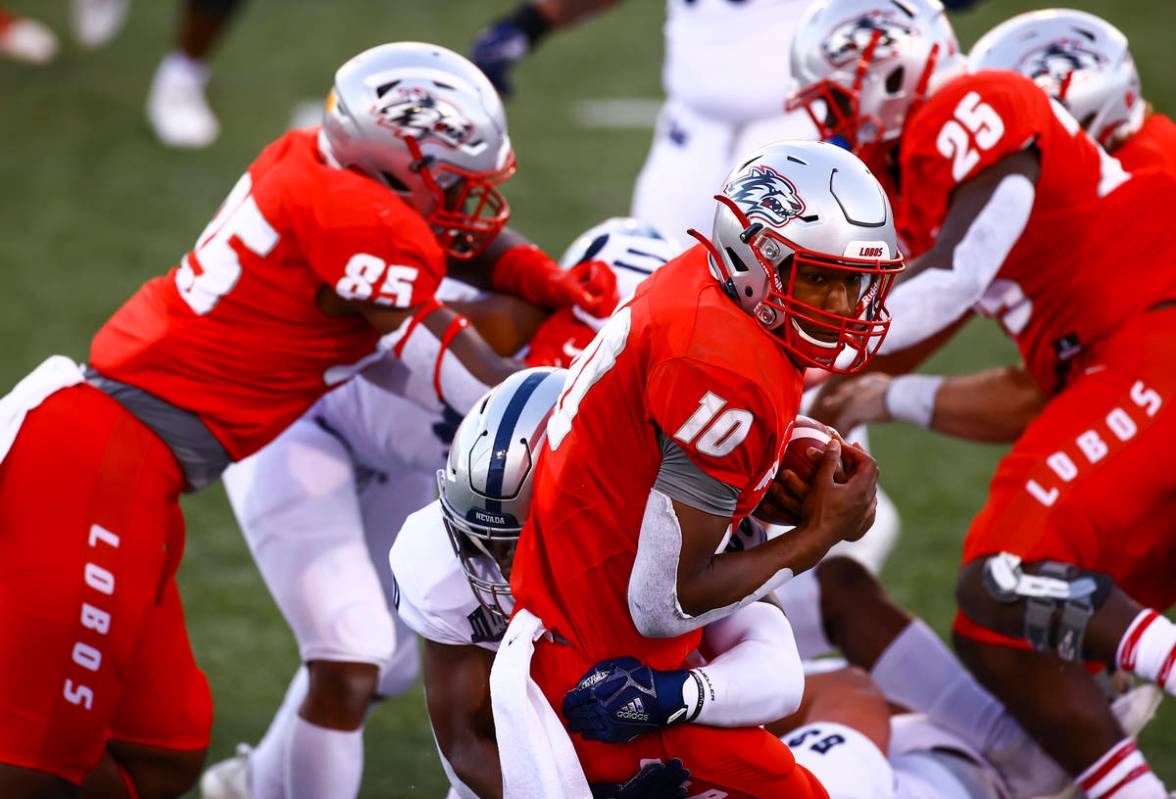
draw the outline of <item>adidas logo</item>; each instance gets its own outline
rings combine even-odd
[[[645,710],[640,698],[635,698],[623,707],[616,711],[615,715],[618,719],[622,719],[634,721],[649,721],[650,717]]]

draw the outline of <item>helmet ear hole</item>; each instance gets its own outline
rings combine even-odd
[[[885,87],[887,92],[892,95],[898,93],[902,86],[905,75],[905,67],[899,66],[888,75],[885,82]]]
[[[410,193],[410,188],[389,171],[382,171],[381,173],[388,185],[395,191],[399,193]]]
[[[743,273],[750,271],[749,267],[745,264],[738,254],[729,246],[724,248],[732,264],[738,272]]]

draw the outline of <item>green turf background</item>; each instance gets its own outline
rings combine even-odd
[[[178,3],[171,0],[136,0],[127,29],[107,49],[85,53],[65,40],[60,59],[46,69],[0,63],[0,392],[53,351],[84,358],[91,333],[142,281],[169,268],[194,239],[238,175],[264,144],[282,132],[296,102],[324,94],[336,66],[362,48],[395,39],[427,39],[464,51],[485,19],[512,4],[507,0],[256,0],[247,3],[215,58],[210,97],[223,122],[223,137],[209,150],[188,153],[163,150],[145,127],[142,110],[152,70],[170,41]],[[543,245],[558,249],[589,224],[627,210],[631,185],[649,144],[649,131],[589,131],[576,128],[569,111],[577,98],[658,97],[663,5],[659,0],[629,0],[613,12],[548,42],[518,72],[521,94],[508,108],[521,170],[509,187],[516,225]],[[188,544],[181,580],[194,647],[212,682],[217,705],[212,758],[224,757],[239,740],[254,741],[261,735],[298,660],[292,639],[256,573],[218,486],[186,501]],[[902,510],[905,533],[884,574],[893,593],[944,633],[952,614],[951,588],[960,541],[971,514],[979,508],[999,448],[952,442],[902,425],[876,431],[874,439],[886,486]],[[443,797],[445,793],[418,689],[380,709],[368,727],[364,797]],[[1145,95],[1162,111],[1176,113],[1176,91],[1169,80],[1176,7],[1170,0],[1075,1],[1074,5],[1102,14],[1128,33],[1143,77]],[[952,373],[1015,359],[1014,352],[989,323],[974,323],[930,368]],[[1143,747],[1166,782],[1176,785],[1176,710],[1168,704],[1143,738]],[[955,18],[965,48],[1002,17],[1048,3],[991,0]],[[36,14],[65,32],[66,1],[8,0],[12,9]]]

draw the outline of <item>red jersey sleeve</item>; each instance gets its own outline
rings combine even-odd
[[[425,221],[386,189],[373,183],[370,187],[354,182],[367,179],[349,175],[346,181],[310,206],[299,222],[299,241],[307,261],[315,273],[340,296],[348,300],[370,301],[383,306],[402,308],[417,306],[433,297],[446,271],[445,259]],[[374,191],[382,192],[382,196],[372,196]]]
[[[901,179],[902,197],[898,215],[903,235],[917,256],[931,246],[946,215],[954,189],[1006,157],[1024,149],[1047,131],[1055,121],[1048,96],[1028,79],[1013,72],[986,71],[957,78],[938,91],[911,117],[903,134],[901,156]]]
[[[735,488],[740,492],[739,513],[746,512],[755,505],[768,481],[764,478],[775,462],[782,437],[781,425],[786,424],[759,385],[744,375],[688,357],[679,357],[657,363],[651,371],[646,389],[646,402],[651,419],[667,437],[685,453],[691,461],[711,477]]]

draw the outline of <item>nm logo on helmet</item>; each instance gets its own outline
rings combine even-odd
[[[1061,88],[1072,72],[1101,67],[1104,58],[1100,54],[1084,47],[1081,42],[1073,39],[1059,39],[1027,54],[1017,70],[1027,75],[1049,93],[1064,96]]]
[[[867,51],[876,35],[878,40],[873,49],[872,60],[876,62],[893,56],[900,41],[916,32],[913,26],[897,17],[893,12],[879,9],[849,19],[834,28],[822,45],[823,52],[828,61],[839,68],[856,60]]]
[[[469,142],[474,133],[474,125],[452,104],[431,94],[419,87],[393,89],[381,97],[373,107],[372,112],[378,124],[391,130],[399,137],[412,137],[422,143],[430,138],[454,149]]]
[[[761,219],[774,227],[781,227],[804,213],[806,206],[789,180],[769,166],[756,165],[751,167],[746,173],[731,180],[724,189],[725,195],[737,203],[748,217]]]

